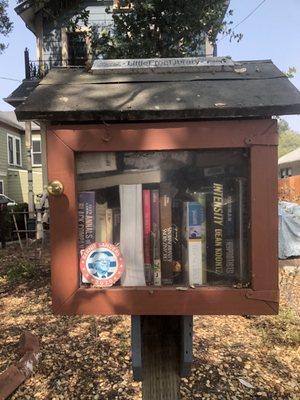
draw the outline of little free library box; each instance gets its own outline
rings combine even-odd
[[[270,61],[233,62],[229,59],[203,59],[97,61],[90,71],[80,68],[53,68],[16,109],[18,119],[40,121],[46,125],[47,152],[51,218],[52,289],[54,312],[61,314],[193,315],[202,314],[274,314],[278,312],[277,205],[277,121],[273,116],[300,113],[300,94],[283,73]]]

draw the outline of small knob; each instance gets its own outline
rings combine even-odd
[[[64,191],[64,187],[62,183],[60,181],[56,180],[55,180],[53,181],[52,181],[48,184],[47,189],[48,193],[53,196],[60,196],[62,195]]]

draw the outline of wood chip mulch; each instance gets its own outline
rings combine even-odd
[[[130,352],[130,317],[62,317],[52,315],[48,267],[49,257],[44,263],[43,270],[40,277],[34,280],[12,285],[7,282],[5,265],[12,256],[12,250],[0,251],[0,373],[18,359],[17,347],[20,336],[27,329],[39,337],[42,352],[38,368],[33,376],[29,379],[11,396],[11,400],[41,399],[62,400],[79,400],[141,399],[141,385],[132,380]],[[181,391],[182,399],[226,399],[230,400],[245,399],[300,400],[300,278],[289,271],[281,273],[282,303],[280,315],[269,317],[216,317],[200,316],[194,318],[194,355],[195,361],[191,377],[181,381]]]

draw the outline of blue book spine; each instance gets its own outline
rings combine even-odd
[[[204,233],[203,230],[203,225],[205,222],[206,217],[205,216],[205,207],[201,204],[197,202],[188,202],[188,233],[189,239],[200,239],[202,238]]]

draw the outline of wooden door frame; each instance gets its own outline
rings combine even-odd
[[[58,126],[49,127],[47,132],[48,180],[60,180],[64,186],[64,194],[60,197],[50,197],[51,225],[52,286],[53,308],[55,313],[71,315],[80,314],[105,315],[123,314],[132,315],[186,315],[209,314],[213,315],[236,314],[274,314],[278,312],[278,268],[277,245],[278,241],[277,202],[277,148],[278,142],[277,121],[272,119],[262,120],[243,120],[141,123]],[[85,288],[80,286],[77,215],[77,202],[75,152],[116,151],[185,150],[194,149],[227,149],[229,148],[248,148],[250,152],[250,239],[249,253],[252,282],[251,288],[202,287],[180,291],[173,287],[114,287],[106,289]]]

